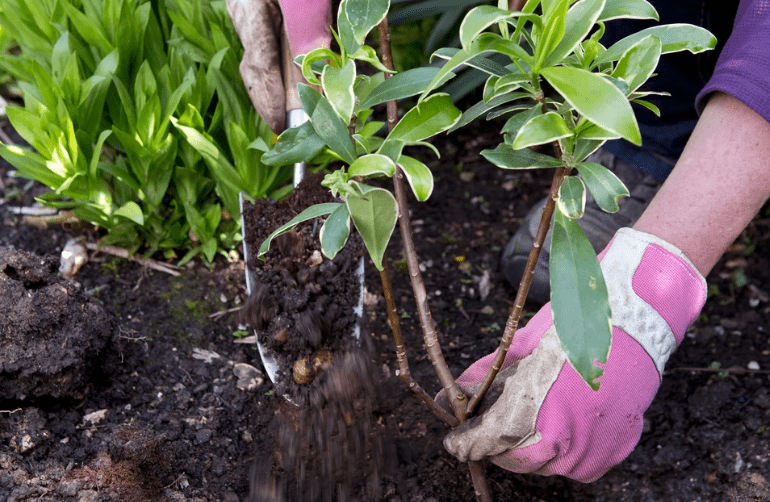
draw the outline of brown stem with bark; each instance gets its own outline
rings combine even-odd
[[[493,382],[501,368],[511,344],[518,325],[534,274],[536,265],[540,255],[548,231],[555,207],[559,189],[564,179],[570,172],[571,168],[557,168],[553,178],[548,197],[535,238],[534,243],[529,255],[522,279],[501,340],[499,348],[483,382],[475,394],[468,402],[467,410],[468,414],[472,414]],[[562,159],[562,150],[557,140],[553,144],[557,159]]]
[[[450,372],[440,347],[427,300],[427,295],[419,266],[417,255],[415,250],[411,225],[408,214],[408,207],[403,172],[398,165],[393,179],[395,195],[399,212],[398,217],[402,238],[403,250],[406,261],[427,351],[441,384],[449,399],[455,415],[460,423],[464,422],[468,416],[465,405],[466,399]],[[485,474],[483,464],[479,461],[468,461],[476,497],[479,502],[492,502],[491,489]],[[387,17],[378,26],[384,66],[392,71],[393,66]],[[397,120],[397,101],[389,101],[387,105],[388,125],[390,132],[395,127]],[[435,413],[438,406],[433,399],[426,395],[421,397]],[[396,313],[394,304],[388,303],[389,314],[392,320]],[[399,348],[397,340],[397,358]],[[385,79],[389,76],[386,72]],[[393,302],[391,291],[390,296]]]

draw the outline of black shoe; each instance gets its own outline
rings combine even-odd
[[[577,221],[592,244],[597,253],[604,249],[619,228],[632,226],[639,218],[657,192],[661,183],[640,171],[632,165],[618,159],[611,153],[600,150],[588,157],[588,161],[600,163],[612,171],[628,188],[631,196],[622,198],[619,202],[619,211],[615,213],[607,213],[600,209],[588,191],[584,216]],[[530,210],[523,220],[522,225],[507,245],[501,257],[501,268],[505,277],[512,286],[518,289],[547,199],[542,199]],[[550,301],[549,259],[552,230],[549,230],[537,264],[527,300],[543,304]]]

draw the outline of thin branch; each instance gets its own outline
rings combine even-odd
[[[399,318],[396,309],[389,271],[386,263],[384,270],[380,272],[380,275],[387,306],[387,310],[392,331],[399,368],[397,375],[437,416],[453,428],[458,426],[459,422],[454,416],[438,405],[432,397],[423,389],[419,385],[412,377],[410,372],[408,360],[400,328]]]
[[[136,256],[130,256],[128,250],[112,246],[99,246],[93,243],[86,243],[85,247],[92,251],[100,251],[115,256],[134,261],[151,269],[167,273],[174,276],[179,276],[180,274],[181,267],[171,264],[159,262],[151,259],[146,259]]]
[[[481,401],[497,375],[501,368],[511,344],[518,325],[541,251],[548,231],[555,207],[555,201],[560,187],[564,179],[570,172],[571,168],[556,168],[549,194],[535,238],[511,312],[508,318],[501,342],[492,364],[482,384],[468,403],[467,412],[472,413]],[[563,156],[558,142],[553,142],[558,159]]]
[[[411,282],[428,354],[459,422],[464,422],[468,416],[465,410],[465,397],[451,374],[442,353],[427,302],[427,298],[414,245],[404,183],[404,173],[398,165],[394,177],[394,189],[399,211],[398,215],[404,253],[409,271]],[[485,474],[483,464],[479,461],[468,461],[477,501],[482,502],[492,502],[491,489]],[[393,66],[387,17],[378,26],[384,65],[392,71]],[[387,102],[387,111],[389,131],[393,130],[397,121],[397,102],[393,100]],[[420,397],[436,412],[437,405],[433,399],[425,394]],[[392,309],[388,308],[391,314],[395,313],[395,303]],[[384,78],[389,78],[387,72]]]

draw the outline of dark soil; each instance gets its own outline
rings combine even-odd
[[[288,403],[265,375],[255,346],[237,343],[239,321],[235,312],[211,316],[247,304],[243,260],[219,260],[212,269],[193,263],[176,278],[103,253],[95,252],[74,279],[81,291],[102,307],[115,324],[110,343],[91,364],[95,367],[87,384],[72,380],[66,393],[0,400],[0,500],[102,501],[375,500],[410,502],[474,500],[467,468],[444,451],[441,441],[448,429],[399,382],[377,272],[367,263],[367,307],[362,324],[362,343],[317,376],[308,395],[311,406],[300,409]],[[646,428],[639,445],[627,459],[594,484],[581,484],[562,478],[512,474],[489,464],[487,469],[496,500],[537,501],[770,501],[770,394],[766,370],[770,370],[770,243],[770,219],[765,212],[758,216],[708,278],[711,295],[702,315],[668,365],[660,392],[645,416]],[[495,348],[516,292],[503,281],[498,268],[498,255],[528,209],[547,192],[549,174],[497,170],[477,154],[494,143],[497,139],[478,131],[462,132],[436,142],[443,159],[429,161],[437,180],[431,202],[411,205],[417,242],[433,314],[448,361],[455,374]],[[41,187],[11,176],[11,167],[0,163],[0,245],[44,256],[59,256],[67,240],[78,236],[95,243],[100,235],[92,229],[33,228],[11,212],[15,206],[30,206]],[[423,348],[397,235],[388,256],[413,375],[430,394],[439,389]],[[310,354],[324,347],[324,327],[320,343],[300,349]],[[279,305],[283,299],[274,298],[261,305]],[[527,305],[529,317],[539,307]]]

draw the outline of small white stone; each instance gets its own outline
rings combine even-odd
[[[750,361],[747,366],[749,370],[759,370],[760,368],[760,366],[758,362],[756,361]]]

